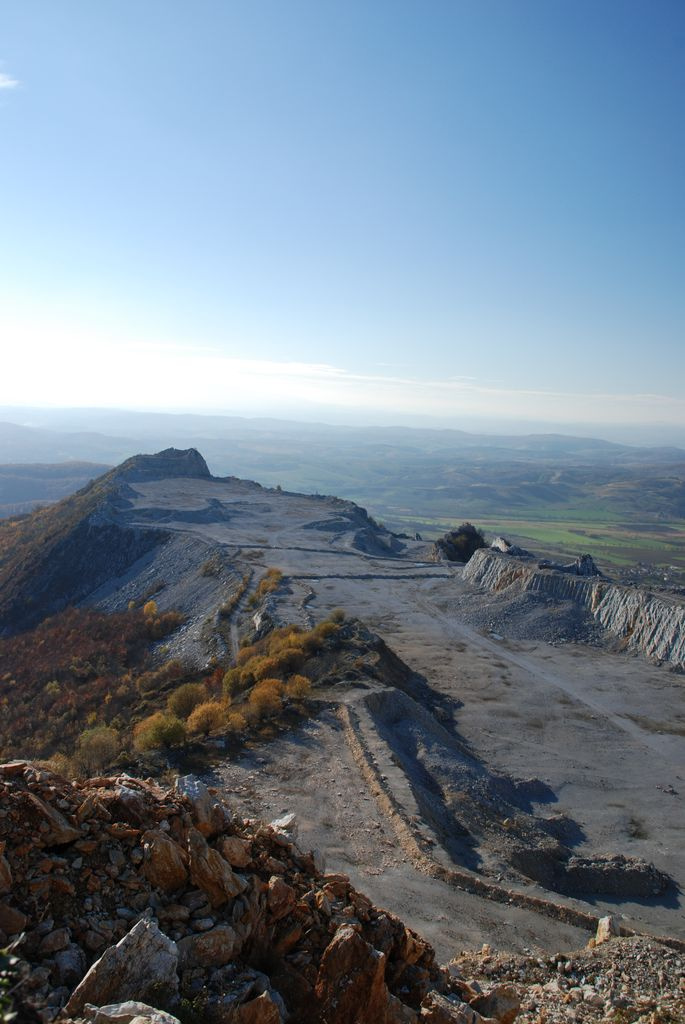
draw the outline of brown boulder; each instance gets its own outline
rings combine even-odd
[[[221,855],[234,867],[244,867],[248,865],[252,859],[251,848],[251,844],[249,841],[236,836],[227,836],[222,838],[219,844]]]
[[[196,829],[190,828],[187,838],[191,882],[206,893],[213,907],[220,906],[244,891],[246,887],[244,879],[234,873],[225,859],[215,850],[209,847],[202,835]]]
[[[279,875],[273,875],[269,881],[267,891],[267,906],[272,917],[277,920],[285,916],[294,908],[296,901],[296,894],[294,889],[290,886]]]
[[[432,990],[421,1003],[420,1024],[497,1024],[490,1018],[484,1018],[480,1013],[473,1009],[466,1003],[455,999],[451,999]]]
[[[3,854],[5,845],[3,842],[0,846],[0,894],[5,894],[10,892],[12,887],[12,874],[10,866]]]
[[[470,1005],[483,1016],[493,1018],[503,1024],[512,1024],[520,1010],[521,1002],[517,992],[513,985],[507,984],[498,984],[488,992],[470,1000]]]
[[[70,934],[68,928],[61,928],[52,931],[44,936],[39,946],[38,951],[39,955],[45,957],[67,948],[70,943]]]
[[[13,935],[22,931],[26,926],[28,919],[26,915],[19,910],[4,903],[0,902],[0,929],[8,935]]]
[[[145,854],[144,873],[153,886],[165,892],[172,892],[185,885],[188,879],[188,874],[185,862],[186,858],[184,852],[179,845],[162,832],[158,830],[148,830],[143,834],[142,839]]]
[[[179,958],[182,969],[198,967],[220,967],[230,962],[239,952],[241,945],[241,941],[234,929],[227,925],[221,925],[205,932],[188,936],[178,941]]]
[[[235,1019],[236,1024],[282,1024],[282,1017],[278,1007],[267,991],[253,999],[243,1004],[236,1010]]]
[[[80,830],[71,826],[63,815],[54,807],[46,803],[33,793],[27,792],[26,797],[40,813],[44,823],[48,826],[47,831],[41,833],[41,841],[43,846],[65,845],[83,837]]]

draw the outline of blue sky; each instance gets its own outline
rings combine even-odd
[[[684,426],[685,8],[679,0],[552,0],[232,2],[9,0],[0,7],[0,329],[5,354],[0,403],[124,406],[416,421],[423,417],[456,422],[466,416],[567,422],[662,422]]]

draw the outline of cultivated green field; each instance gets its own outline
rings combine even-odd
[[[644,563],[655,566],[655,578],[685,574],[685,518],[662,523],[622,523],[615,521],[593,520],[591,524],[577,518],[489,516],[476,516],[473,520],[490,538],[501,533],[511,541],[543,557],[570,559],[587,552],[601,565],[608,569],[629,567]],[[408,532],[418,531],[426,539],[431,539],[458,525],[457,519],[446,517],[424,517],[393,513],[387,509],[386,526]]]

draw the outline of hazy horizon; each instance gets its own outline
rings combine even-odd
[[[365,415],[360,411],[327,409],[328,415],[307,415],[306,409],[299,411],[299,415],[275,408],[265,412],[244,413],[228,409],[206,410],[108,407],[0,405],[0,421],[12,422],[22,426],[70,431],[90,429],[102,434],[107,432],[108,418],[112,418],[112,429],[127,417],[132,417],[131,435],[136,433],[135,417],[171,418],[190,417],[196,420],[198,429],[202,430],[202,421],[217,418],[237,421],[242,424],[258,424],[263,421],[275,421],[312,428],[318,426],[356,430],[392,429],[460,431],[470,434],[513,436],[552,434],[604,440],[622,444],[648,447],[671,446],[685,448],[685,428],[662,423],[568,423],[487,417],[456,418],[421,416]]]

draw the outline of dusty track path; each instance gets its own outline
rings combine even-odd
[[[627,733],[632,739],[671,761],[678,768],[683,766],[681,753],[664,749],[664,744],[658,737],[647,732],[628,718],[615,712],[579,686],[577,678],[557,672],[521,651],[513,650],[510,645],[490,639],[482,633],[442,611],[419,594],[414,597],[417,606],[433,619],[440,618],[446,638],[452,637],[455,642],[467,642],[472,647],[491,656],[493,660],[497,660],[517,667],[539,682],[545,689],[555,688],[584,705],[591,711],[609,721],[617,728]]]

